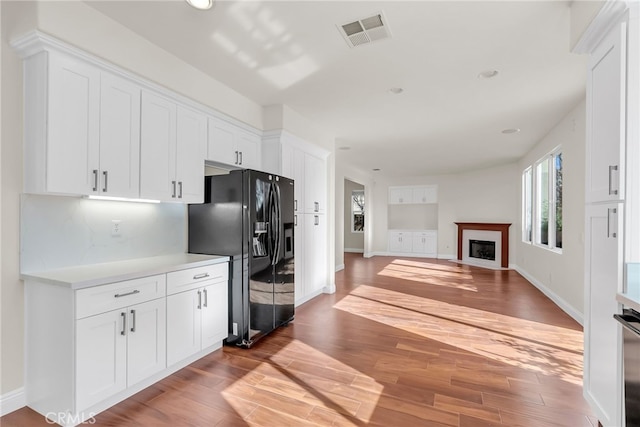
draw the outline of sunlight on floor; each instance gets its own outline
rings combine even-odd
[[[574,384],[582,384],[582,362],[583,336],[582,332],[503,315],[393,291],[362,285],[333,306],[335,308],[427,338],[435,340],[504,363],[547,375],[552,375]]]
[[[477,287],[471,283],[466,283],[466,281],[472,281],[473,277],[469,272],[459,267],[446,266],[437,264],[395,259],[381,271],[378,274],[382,276],[420,282],[427,284],[439,286],[450,287],[470,291],[477,292]]]
[[[277,412],[282,419],[272,421],[279,424],[287,422],[290,415],[310,421],[325,425],[359,425],[370,420],[384,387],[372,378],[300,341],[294,340],[284,345],[276,354],[269,357],[269,361],[261,363],[258,367],[226,388],[222,393],[225,399],[250,425],[253,417],[259,422],[257,412],[262,412],[261,416],[268,416],[265,412]],[[240,397],[248,394],[266,402],[277,397],[280,401],[260,410],[248,407],[248,402]],[[373,404],[360,405],[363,400]],[[290,412],[293,407],[298,411],[294,414]],[[307,364],[299,360],[309,360]],[[349,385],[344,384],[347,378]]]

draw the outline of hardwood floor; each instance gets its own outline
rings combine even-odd
[[[345,254],[346,269],[336,275],[337,294],[320,296],[298,308],[292,325],[280,329],[249,350],[226,347],[196,362],[95,417],[97,426],[366,426],[449,426],[470,427],[507,426],[598,426],[582,395],[582,328],[514,271],[494,271],[429,259],[382,257],[366,259],[354,254]],[[0,419],[1,426],[48,426],[43,418],[26,407]]]

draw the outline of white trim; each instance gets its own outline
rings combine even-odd
[[[437,254],[437,259],[449,260],[457,258],[456,257],[456,255],[450,254]]]
[[[579,312],[566,301],[535,278],[518,266],[514,265],[515,272],[517,272],[556,304],[560,308],[582,326],[584,326],[584,319],[583,314]]]
[[[344,248],[344,252],[347,253],[364,253],[364,249],[358,248]]]
[[[296,308],[309,301],[314,298],[323,293],[323,289],[320,289],[306,295],[300,299],[295,301],[295,306]]]
[[[372,252],[370,256],[390,256],[410,258],[412,257],[417,258],[430,258],[434,259],[438,257],[436,254],[424,254],[408,252]]]
[[[26,400],[23,386],[22,387],[4,394],[0,396],[0,416],[3,416],[26,406]]]
[[[345,266],[345,264],[339,264],[341,265],[336,265],[335,270],[335,272],[340,272],[338,271],[344,270]]]
[[[581,54],[588,54],[592,53],[606,34],[616,25],[620,22],[622,17],[627,10],[629,6],[626,1],[614,0],[607,0],[601,8],[593,20],[586,29],[572,50],[572,53]]]
[[[330,283],[330,284],[324,287],[323,286],[322,293],[329,294],[334,294],[336,291],[336,287],[335,283]]]

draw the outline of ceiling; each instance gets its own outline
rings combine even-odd
[[[586,58],[569,52],[569,3],[560,1],[301,1],[217,1],[209,11],[197,11],[182,1],[145,1],[91,1],[87,4],[263,106],[285,104],[336,137],[337,155],[365,171],[380,168],[385,175],[419,176],[472,170],[513,162],[525,154],[585,96]],[[382,12],[392,37],[350,49],[337,26]],[[494,79],[478,78],[481,71],[499,70]],[[521,129],[518,133],[502,134],[508,127]],[[389,88],[403,88],[402,94],[391,94]]]

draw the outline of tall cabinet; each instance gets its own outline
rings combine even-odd
[[[584,333],[584,395],[603,426],[624,426],[623,417],[622,345],[620,327],[612,317],[622,309],[617,300],[617,294],[622,290],[624,254],[625,170],[627,87],[628,64],[627,57],[627,18],[618,17],[606,33],[590,50],[587,74],[587,115],[585,221],[585,310]]]
[[[295,220],[294,225],[295,277],[295,293],[296,305],[300,305],[329,288],[328,255],[327,178],[327,160],[328,152],[284,131],[266,133],[263,142],[263,170],[294,179],[294,200]]]

